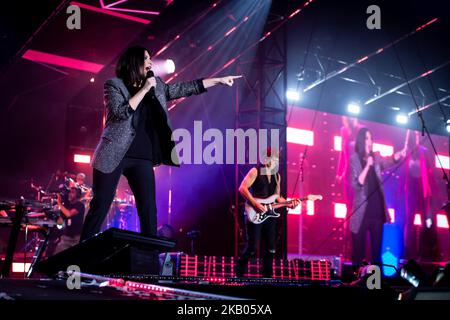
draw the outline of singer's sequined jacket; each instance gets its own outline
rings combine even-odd
[[[136,118],[139,113],[132,109],[129,104],[130,94],[122,79],[116,77],[107,80],[104,85],[104,104],[107,109],[107,116],[105,125],[100,140],[97,145],[91,165],[96,169],[104,173],[111,173],[119,164],[123,158],[131,144],[136,133],[135,127],[138,122]],[[166,84],[161,78],[156,77],[155,97],[164,111],[165,116],[164,125],[161,126],[161,132],[159,132],[160,143],[162,150],[163,164],[175,166],[180,166],[175,152],[172,156],[172,151],[175,145],[172,139],[172,131],[167,108],[167,101],[196,94],[206,92],[201,79],[190,81],[171,84]]]
[[[354,233],[358,233],[362,224],[366,211],[368,199],[368,185],[367,180],[364,185],[361,185],[358,179],[359,176],[363,170],[363,167],[358,154],[354,153],[350,159],[350,173],[349,177],[351,184],[354,189],[354,196],[352,210],[348,213],[350,215],[350,230]],[[374,169],[380,183],[380,190],[382,194],[382,198],[384,211],[383,222],[389,221],[388,211],[386,206],[384,190],[383,189],[382,172],[386,169],[396,164],[393,157],[385,158],[382,157],[378,151],[374,155]]]

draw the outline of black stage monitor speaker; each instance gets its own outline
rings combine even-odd
[[[145,237],[138,233],[115,228],[111,228],[103,232],[98,234],[93,237],[86,240],[39,263],[36,268],[36,271],[50,275],[54,275],[61,271],[67,271],[68,266],[77,265],[82,273],[101,274],[117,273],[132,274],[159,274],[159,251],[167,251],[175,247],[175,242],[155,237]]]

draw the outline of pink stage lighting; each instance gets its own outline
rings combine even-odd
[[[31,263],[22,263],[14,262],[12,265],[12,272],[15,273],[21,273],[28,272],[29,269],[31,265]]]
[[[313,146],[314,144],[314,132],[312,131],[304,130],[296,128],[288,127],[287,130],[287,142],[289,143],[293,143],[303,145]]]
[[[394,150],[393,146],[376,143],[373,143],[373,151],[376,152],[380,152],[381,156],[385,157],[392,156],[394,152]]]
[[[395,209],[391,208],[389,208],[388,211],[390,218],[390,222],[393,223],[395,222]]]
[[[76,163],[89,164],[91,161],[91,157],[90,155],[74,154],[74,162]]]
[[[306,200],[307,215],[312,216],[315,214],[315,202],[313,201],[308,200],[307,202]]]
[[[342,140],[341,136],[334,136],[334,150],[337,151],[342,151]]]
[[[436,217],[436,223],[438,228],[450,229],[449,228],[449,222],[446,215],[444,214],[437,214]]]
[[[160,76],[171,74],[175,72],[175,64],[173,60],[171,59],[167,59],[163,60],[159,59],[155,59],[157,60],[153,60],[152,71],[157,75],[162,75]]]
[[[441,168],[441,162],[443,168],[449,170],[450,168],[450,157],[443,155],[438,155],[436,156],[435,157],[435,164],[436,168]]]
[[[347,207],[346,204],[342,203],[334,203],[334,214],[335,218],[344,219],[346,218],[347,211]]]
[[[422,219],[420,214],[418,213],[416,213],[414,219],[414,225],[418,226],[422,226]]]
[[[81,8],[95,12],[101,13],[119,18],[144,24],[149,24],[151,21],[147,19],[144,19],[130,15],[117,12],[111,10],[116,10],[121,9],[118,11],[130,11],[126,9],[114,8],[109,8],[103,7],[101,8],[73,1],[70,2],[71,5],[75,5]],[[134,12],[136,11],[131,11]]]
[[[66,57],[48,53],[38,51],[29,49],[22,56],[22,58],[32,61],[37,62],[45,63],[53,65],[65,67],[73,69],[85,71],[97,74],[97,73],[101,71],[104,65],[76,59]]]

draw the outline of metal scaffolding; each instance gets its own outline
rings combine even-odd
[[[246,74],[242,85],[236,90],[236,108],[235,129],[239,128],[245,130],[252,128],[257,129],[267,129],[269,135],[268,140],[270,145],[270,129],[279,129],[280,164],[279,171],[281,175],[281,194],[285,195],[287,187],[287,175],[286,161],[287,156],[286,143],[286,125],[287,102],[285,93],[287,88],[287,32],[285,24],[269,37],[259,44],[256,55],[248,60],[240,59],[237,66],[239,74]],[[246,174],[254,165],[249,164],[241,165],[235,163],[235,188],[236,192],[234,201],[235,235],[235,256],[239,255],[245,242],[244,224],[242,212],[242,198],[239,194],[238,189],[240,183]],[[279,219],[279,225],[277,241],[277,254],[282,258],[286,258],[287,254],[286,221],[286,215],[282,215]],[[270,29],[272,21],[280,19],[280,14],[276,12],[281,9],[272,7],[265,29]]]

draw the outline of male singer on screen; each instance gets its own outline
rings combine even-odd
[[[99,232],[112,202],[119,179],[122,174],[126,177],[136,200],[136,205],[140,223],[140,230],[143,235],[148,236],[156,235],[157,219],[155,192],[155,183],[153,167],[162,164],[174,166],[179,166],[177,156],[172,157],[171,153],[175,145],[171,138],[172,132],[166,105],[167,101],[205,92],[207,88],[220,84],[232,86],[233,80],[242,76],[230,76],[219,78],[203,79],[171,84],[164,83],[162,79],[153,75],[151,58],[147,49],[140,46],[134,46],[128,48],[120,57],[116,67],[116,76],[106,81],[104,87],[104,103],[107,109],[107,117],[104,129],[94,154],[92,164],[93,168],[93,198],[90,204],[90,208],[85,220],[81,237],[81,242]]]

